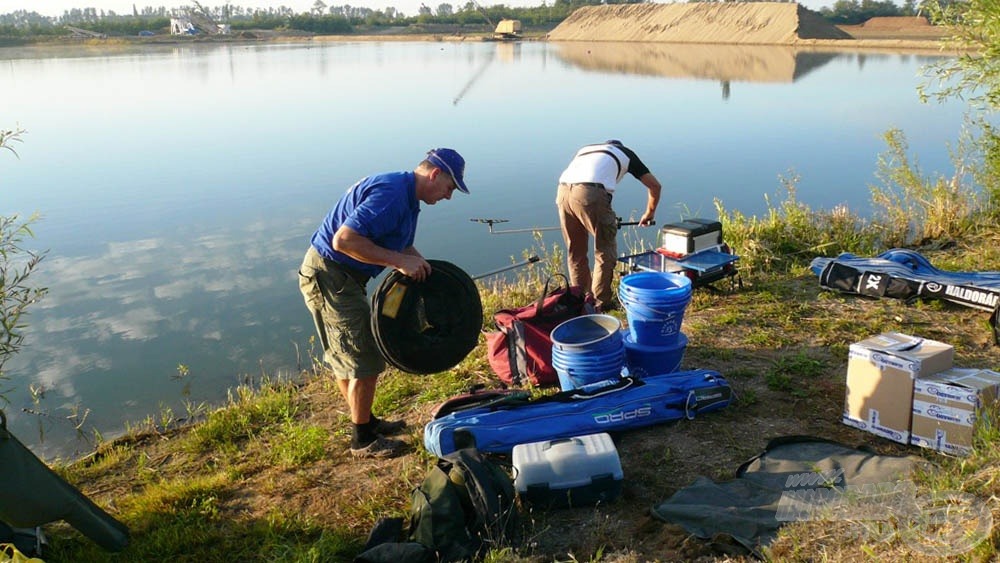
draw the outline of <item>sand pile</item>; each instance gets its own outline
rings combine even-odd
[[[861,25],[866,28],[895,29],[904,29],[926,27],[930,26],[930,22],[925,17],[921,16],[905,17],[901,16],[899,17],[874,17],[867,20]]]
[[[582,68],[596,71],[682,78],[693,78],[726,81],[751,82],[792,82],[837,57],[835,53],[799,51],[794,47],[779,45],[691,44],[641,42],[587,42],[574,41],[557,43],[557,53],[560,58]]]
[[[772,45],[779,44],[793,44],[802,39],[850,39],[851,36],[824,20],[820,15],[794,3],[764,2],[641,4],[604,5],[583,7],[575,11],[549,34],[549,39],[557,41],[603,41],[750,44]]]

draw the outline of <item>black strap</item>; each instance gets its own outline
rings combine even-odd
[[[615,179],[619,179],[623,176],[622,169],[622,164],[619,158],[614,153],[609,150],[605,149],[597,149],[585,152],[581,152],[578,156],[580,156],[597,153],[606,154],[612,157],[616,164],[618,172]]]
[[[537,318],[541,316],[543,305],[546,298],[550,295],[549,286],[553,279],[554,278],[558,277],[562,278],[565,289],[565,291],[569,291],[569,282],[565,275],[561,273],[554,273],[546,281],[540,296],[536,301],[535,308],[535,317]],[[553,286],[552,293],[556,292],[558,288]]]

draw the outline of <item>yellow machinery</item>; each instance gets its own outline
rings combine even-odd
[[[494,32],[494,39],[520,39],[522,26],[520,20],[510,19],[502,19],[497,25]]]

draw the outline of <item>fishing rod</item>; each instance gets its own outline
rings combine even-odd
[[[531,232],[535,232],[561,230],[560,226],[522,228],[516,229],[495,230],[493,225],[510,222],[506,219],[477,218],[473,218],[469,221],[487,224],[489,229],[489,234],[507,234]],[[620,217],[616,217],[617,228],[620,229],[624,226],[636,226],[641,223],[638,221],[625,221]],[[655,225],[655,221],[651,221],[648,225]]]
[[[534,255],[525,260],[511,265],[499,268],[470,277],[472,280],[476,280],[493,275],[516,268],[535,263],[540,261],[540,256]]]

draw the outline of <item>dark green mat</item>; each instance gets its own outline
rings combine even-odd
[[[852,448],[838,443],[813,437],[791,436],[772,440],[763,452],[741,465],[735,479],[718,484],[703,476],[651,510],[654,517],[679,525],[695,536],[705,539],[716,538],[720,533],[729,536],[756,556],[761,557],[760,547],[769,545],[781,525],[789,520],[787,496],[783,506],[785,514],[778,514],[783,493],[808,489],[827,491],[832,487],[841,490],[846,486],[894,484],[907,479],[916,464],[922,461],[918,456],[882,456],[870,451]]]

